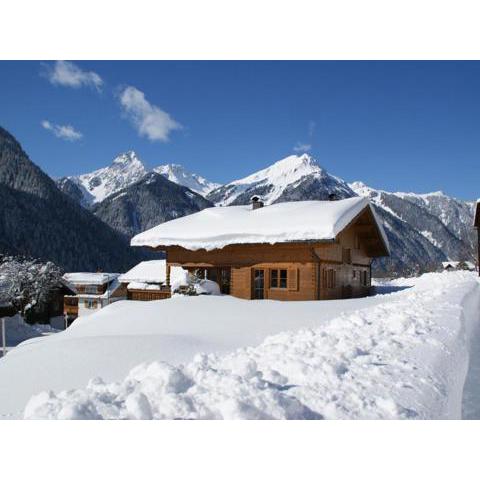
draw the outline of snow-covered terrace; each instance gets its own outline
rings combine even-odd
[[[216,207],[205,209],[197,213],[166,222],[133,237],[131,241],[131,246],[146,246],[153,247],[178,245],[191,250],[205,249],[210,250],[222,248],[228,245],[237,244],[273,243],[303,241],[333,241],[340,232],[366,208],[370,208],[376,219],[374,208],[365,197],[355,197],[336,201],[306,201],[278,203],[253,210],[251,206]],[[388,240],[378,219],[377,224],[385,246],[388,250]]]
[[[136,289],[155,290],[165,283],[166,279],[166,261],[162,259],[141,262],[130,270],[118,278],[119,282],[128,284],[128,289]],[[188,284],[187,278],[188,272],[181,267],[173,266],[170,273],[170,283],[174,286],[173,291],[177,285],[184,285]]]

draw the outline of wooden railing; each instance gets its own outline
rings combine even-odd
[[[171,297],[171,290],[168,288],[163,288],[160,290],[152,290],[130,289],[128,290],[128,294],[127,296],[128,300],[132,300],[149,301],[166,299]]]

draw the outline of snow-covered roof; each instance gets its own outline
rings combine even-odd
[[[99,272],[95,273],[89,272],[75,272],[71,273],[65,273],[62,278],[73,285],[103,285],[113,280],[120,275],[117,273],[107,273]]]
[[[163,258],[162,260],[143,261],[124,274],[119,277],[118,280],[123,283],[128,283],[127,288],[130,289],[135,289],[148,290],[155,289],[156,285],[151,284],[163,284],[166,280],[166,262]],[[181,285],[188,285],[188,272],[181,267],[172,265],[170,275],[170,282],[173,291]]]
[[[161,286],[157,284],[151,284],[143,282],[138,282],[135,281],[128,283],[127,288],[129,290],[160,290]]]
[[[381,225],[368,199],[363,197],[355,197],[336,201],[306,201],[278,203],[253,210],[251,205],[209,208],[193,214],[166,222],[133,237],[131,241],[131,246],[146,246],[153,247],[177,245],[192,250],[204,249],[211,250],[234,244],[270,243],[333,240],[359,214],[366,208],[370,208],[375,218],[383,242],[388,251],[388,241]]]
[[[163,283],[166,279],[166,261],[162,259],[160,260],[143,261],[124,274],[119,277],[119,280],[124,283],[132,282],[145,283]]]
[[[446,261],[441,263],[444,269],[448,267],[457,268],[460,262],[458,261]]]

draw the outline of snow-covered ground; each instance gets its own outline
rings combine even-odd
[[[4,417],[49,418],[461,418],[463,389],[468,367],[470,344],[478,317],[479,285],[475,274],[462,272],[428,274],[416,279],[400,280],[378,287],[380,291],[391,292],[364,299],[312,302],[245,301],[229,297],[179,297],[156,302],[118,302],[89,317],[77,321],[67,331],[39,340],[30,340],[12,351],[0,363],[0,412]]]
[[[14,317],[5,319],[6,341],[7,352],[26,340],[33,338],[51,335],[58,332],[58,329],[48,325],[37,324],[31,325],[25,322],[19,314]],[[3,353],[0,348],[0,359]],[[59,323],[56,318],[56,324]],[[1,334],[0,332],[0,343],[1,341]],[[63,322],[63,318],[59,319]]]

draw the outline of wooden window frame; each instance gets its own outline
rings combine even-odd
[[[323,284],[325,289],[331,289],[336,288],[336,270],[333,268],[324,268],[322,274],[322,278]]]
[[[270,269],[269,273],[270,279],[269,286],[270,284],[270,289],[274,289],[287,290],[288,288],[288,268],[276,268],[274,269]],[[282,286],[282,281],[284,282],[284,286]],[[282,276],[282,272],[286,273]]]

